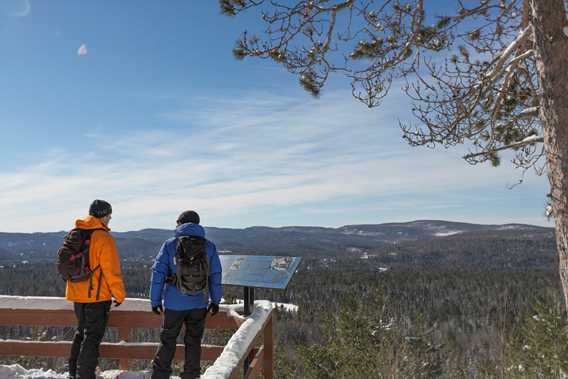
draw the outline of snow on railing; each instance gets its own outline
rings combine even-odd
[[[262,372],[263,377],[273,379],[273,360],[272,303],[268,301],[257,301],[253,312],[248,318],[236,313],[243,306],[235,305],[221,305],[219,313],[215,316],[207,316],[206,329],[230,329],[237,330],[225,346],[203,345],[201,360],[214,361],[213,365],[206,371],[204,378],[235,378],[244,372],[244,378],[254,378]],[[118,328],[120,343],[101,343],[101,357],[120,360],[120,370],[127,370],[131,359],[152,359],[158,344],[151,342],[128,342],[131,330],[135,328],[160,328],[162,319],[150,311],[149,300],[127,298],[120,307],[112,309],[107,326]],[[0,296],[0,325],[13,326],[76,326],[76,320],[71,303],[62,298],[50,297]],[[0,356],[23,356],[68,357],[72,341],[38,341],[4,340],[0,339]],[[177,344],[175,359],[183,359],[185,354],[183,345]]]
[[[272,372],[273,351],[272,334],[272,314],[273,304],[269,301],[255,301],[254,306],[254,311],[233,335],[226,345],[223,351],[217,360],[205,372],[202,378],[213,379],[222,379],[236,377],[236,370],[243,365],[246,358],[249,357],[255,341],[264,333],[264,345],[256,354],[245,377],[255,377],[254,374],[259,368],[255,365],[262,361],[266,379],[266,372]],[[270,364],[270,368],[265,366]]]

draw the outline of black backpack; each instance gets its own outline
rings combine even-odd
[[[67,281],[78,282],[90,279],[95,270],[91,270],[89,263],[89,248],[92,231],[100,229],[85,230],[74,228],[66,235],[62,244],[58,251],[57,266],[58,271],[63,280]]]
[[[207,246],[207,240],[203,238],[195,236],[183,236],[177,238],[176,247],[176,253],[174,260],[177,268],[175,274],[169,276],[168,283],[175,284],[181,293],[188,295],[197,295],[203,293],[207,294],[208,290],[209,262],[206,250]]]

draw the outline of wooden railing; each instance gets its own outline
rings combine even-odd
[[[261,373],[266,378],[274,378],[273,355],[274,348],[272,324],[272,308],[270,302],[260,301],[255,304],[254,312],[247,318],[236,313],[238,306],[221,306],[219,314],[206,318],[206,329],[229,329],[236,330],[226,346],[202,345],[201,361],[215,361],[201,378],[236,378],[244,374],[243,378],[255,378]],[[107,327],[118,328],[119,343],[103,342],[100,347],[100,355],[104,358],[119,359],[120,370],[127,370],[131,359],[152,359],[158,347],[158,343],[148,342],[129,342],[131,331],[137,328],[160,328],[162,318],[150,312],[150,305],[147,300],[127,298],[120,307],[112,308]],[[62,298],[48,297],[34,297],[0,296],[0,326],[30,326],[63,327],[76,326],[77,321],[71,303]],[[72,341],[37,341],[0,339],[0,356],[68,357]],[[184,345],[178,343],[174,359],[184,360]],[[243,366],[247,366],[246,373]]]

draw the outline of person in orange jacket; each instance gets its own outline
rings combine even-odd
[[[101,200],[94,200],[89,209],[89,216],[84,219],[77,219],[75,225],[76,229],[91,231],[89,246],[89,267],[93,273],[88,280],[73,282],[68,279],[66,287],[66,299],[74,303],[74,309],[78,322],[78,326],[74,335],[69,360],[69,379],[95,379],[95,371],[98,364],[99,347],[104,335],[109,315],[112,300],[114,297],[114,305],[118,306],[125,300],[125,288],[122,277],[119,257],[114,239],[109,233],[110,229],[108,225],[111,219],[112,207],[108,202]]]

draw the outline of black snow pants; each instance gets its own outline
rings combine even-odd
[[[99,347],[104,335],[110,311],[111,301],[102,301],[104,302],[84,303],[74,303],[74,309],[78,322],[78,326],[74,335],[69,361],[69,377],[79,379],[95,379],[95,371],[98,364],[99,351]]]
[[[185,334],[184,338],[185,348],[185,364],[183,372],[181,374],[181,379],[194,379],[200,376],[201,343],[204,331],[205,321],[207,310],[205,308],[180,311],[165,309],[160,338],[161,342],[153,361],[153,365],[152,379],[165,379],[169,378],[172,372],[171,364],[176,351],[176,340],[180,332],[182,325],[185,324]]]

